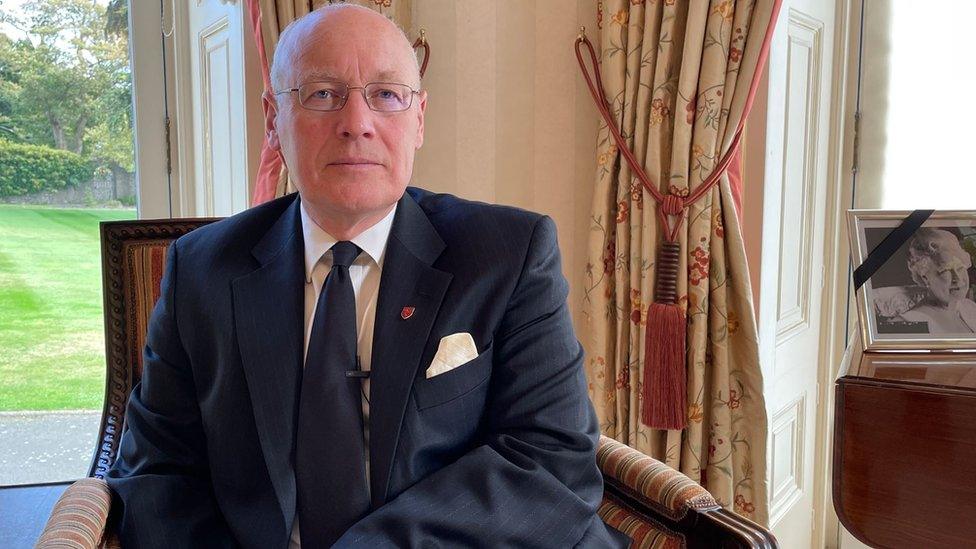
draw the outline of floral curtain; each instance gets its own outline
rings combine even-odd
[[[375,10],[390,18],[404,29],[409,30],[410,26],[411,0],[247,0],[247,7],[254,31],[262,66],[265,90],[270,88],[270,66],[280,34],[288,24],[322,5],[334,3],[346,3],[362,5]],[[252,205],[256,205],[295,191],[287,176],[287,170],[282,164],[280,157],[268,148],[265,136],[257,180],[252,198]]]
[[[705,486],[723,506],[764,525],[768,520],[766,466],[767,426],[752,296],[741,234],[728,174],[713,190],[684,210],[680,242],[679,303],[685,314],[687,346],[687,427],[682,430],[658,430],[647,427],[640,419],[647,309],[654,296],[655,258],[662,236],[653,200],[627,166],[603,124],[598,136],[598,161],[584,299],[590,392],[605,434],[669,464]],[[706,179],[729,146],[750,104],[779,4],[777,0],[598,0],[598,14],[603,85],[617,124],[649,177],[663,193],[686,196]]]

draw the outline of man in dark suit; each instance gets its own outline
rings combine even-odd
[[[161,293],[149,327],[143,379],[130,397],[120,455],[110,474],[123,544],[133,547],[422,547],[618,547],[627,542],[595,515],[604,488],[594,458],[599,428],[586,391],[581,348],[572,330],[553,223],[549,218],[513,208],[486,205],[406,187],[422,138],[426,98],[410,43],[390,21],[365,8],[339,5],[321,9],[291,25],[281,36],[272,71],[273,92],[265,96],[269,143],[280,151],[299,192],[190,233],[170,246]]]

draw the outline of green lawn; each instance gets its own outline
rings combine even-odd
[[[135,210],[64,209],[35,206],[0,205],[0,411],[23,410],[96,409],[101,407],[104,390],[104,339],[103,334],[99,221],[133,219],[136,215]]]

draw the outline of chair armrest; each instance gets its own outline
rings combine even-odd
[[[641,452],[610,438],[601,435],[597,455],[597,461],[606,483],[675,520],[681,520],[691,509],[701,511],[716,510],[721,508],[712,495],[703,487],[683,474]]]
[[[66,489],[55,505],[42,533],[36,544],[34,549],[50,549],[68,547],[96,549],[102,547],[111,501],[111,491],[103,479],[85,478],[74,483]]]

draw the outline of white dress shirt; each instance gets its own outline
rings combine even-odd
[[[396,209],[396,204],[391,212],[380,221],[350,240],[363,251],[348,269],[355,294],[357,331],[357,350],[360,361],[360,369],[370,371],[376,301],[386,247]],[[307,353],[315,310],[320,293],[333,262],[331,248],[338,240],[316,225],[301,202],[300,209],[304,241],[305,275],[304,326],[305,332],[303,357]],[[362,380],[363,394],[363,408],[366,487],[369,494],[369,389],[369,378]],[[295,549],[300,547],[299,521],[296,510],[289,547]]]

